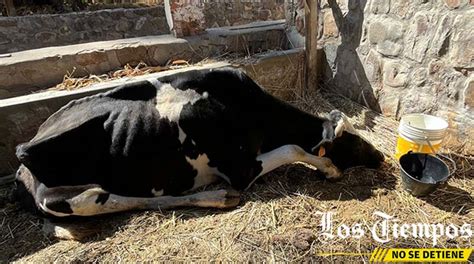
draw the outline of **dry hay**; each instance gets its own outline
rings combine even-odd
[[[274,171],[243,194],[241,204],[233,210],[222,210],[187,208],[171,211],[126,213],[100,217],[89,220],[76,220],[76,225],[101,226],[101,231],[84,241],[58,241],[45,237],[41,231],[41,220],[23,212],[14,204],[6,202],[0,206],[0,260],[17,260],[21,262],[70,262],[74,261],[87,262],[138,262],[154,260],[193,261],[300,261],[311,260],[332,262],[349,261],[367,261],[367,253],[377,247],[433,247],[430,239],[398,239],[382,244],[374,241],[369,234],[359,239],[334,239],[327,243],[319,236],[320,212],[331,211],[337,213],[334,217],[335,225],[360,223],[371,226],[375,221],[373,215],[374,211],[382,211],[399,219],[401,223],[451,223],[459,225],[466,223],[473,224],[473,195],[474,191],[473,158],[451,154],[456,161],[458,169],[446,186],[427,197],[419,199],[409,195],[401,188],[397,164],[392,157],[395,144],[397,122],[378,115],[339,96],[315,94],[298,97],[293,103],[299,107],[314,113],[327,112],[335,108],[343,110],[355,123],[357,129],[380,149],[388,157],[380,170],[357,168],[346,171],[344,179],[335,183],[319,180],[313,171],[303,166],[295,165],[285,166]],[[473,247],[472,239],[447,239],[443,237],[436,247]],[[359,252],[362,256],[321,256],[328,252]],[[5,198],[9,185],[0,190],[0,195]]]
[[[86,88],[93,84],[122,78],[127,77],[132,77],[170,70],[183,68],[193,66],[184,60],[175,60],[169,62],[164,66],[150,66],[143,62],[139,62],[137,65],[133,66],[129,64],[124,65],[122,69],[115,70],[110,72],[106,74],[99,75],[91,74],[87,76],[79,77],[74,77],[76,68],[69,72],[65,75],[62,82],[51,88],[47,89],[48,90],[70,91],[78,89]],[[211,60],[206,60],[192,65],[201,65],[205,63],[209,63]]]

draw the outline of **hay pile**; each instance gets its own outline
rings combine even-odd
[[[175,69],[179,69],[191,66],[187,61],[183,60],[175,60],[169,62],[164,66],[149,66],[144,62],[140,62],[136,65],[126,64],[123,68],[100,75],[91,74],[87,76],[79,77],[75,77],[75,68],[70,72],[65,75],[62,82],[51,88],[46,90],[52,90],[69,91],[78,89],[85,88],[93,84],[118,79],[125,77],[133,77],[138,76]],[[211,61],[207,60],[194,65],[200,65],[204,63],[208,63]]]
[[[357,168],[346,171],[344,179],[336,183],[319,180],[311,169],[298,165],[289,165],[278,169],[265,177],[244,194],[241,204],[234,210],[219,210],[188,208],[172,211],[127,213],[101,217],[79,223],[83,225],[90,224],[103,227],[101,231],[84,242],[68,241],[55,241],[43,236],[39,220],[19,210],[15,204],[7,203],[0,205],[0,260],[17,260],[21,262],[70,262],[74,261],[101,262],[132,262],[156,260],[191,261],[323,261],[367,261],[369,252],[377,247],[432,247],[431,239],[400,238],[384,244],[376,242],[369,234],[359,239],[351,238],[345,239],[335,238],[327,242],[320,235],[320,212],[334,211],[334,225],[360,223],[371,226],[377,219],[372,215],[377,210],[398,218],[403,223],[451,223],[459,225],[466,223],[473,224],[474,187],[473,158],[451,154],[457,162],[458,170],[449,181],[447,186],[422,199],[414,198],[402,190],[396,163],[392,157],[395,146],[397,122],[380,116],[339,96],[322,94],[314,94],[296,98],[293,103],[299,107],[314,113],[328,112],[335,108],[342,110],[356,123],[355,127],[388,157],[380,170]],[[449,239],[443,237],[436,247],[473,247],[473,239]],[[357,256],[341,256],[324,253],[344,252],[361,253]],[[3,198],[9,191],[4,187],[0,193]]]

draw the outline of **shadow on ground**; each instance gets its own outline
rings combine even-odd
[[[362,168],[356,168],[346,172],[346,178],[336,183],[318,179],[315,171],[302,165],[289,165],[280,168],[268,175],[258,182],[249,190],[242,194],[241,206],[248,202],[262,201],[267,202],[296,194],[304,194],[322,200],[365,200],[372,196],[375,189],[384,188],[389,190],[395,188],[396,179],[382,172],[383,170],[370,170]],[[0,187],[0,222],[1,226],[0,231],[0,262],[14,261],[39,251],[60,241],[47,236],[43,230],[49,221],[33,215],[19,207],[17,203],[9,199],[13,185],[8,185]],[[91,235],[81,240],[81,243],[86,243],[103,240],[114,235],[119,230],[128,224],[133,217],[144,212],[127,212],[87,218],[74,217],[57,221],[50,221],[55,225],[71,228],[75,232],[80,232]],[[164,218],[171,218],[177,215],[184,220],[227,212],[227,210],[188,208],[158,212]],[[224,184],[213,185],[211,189],[227,188]]]

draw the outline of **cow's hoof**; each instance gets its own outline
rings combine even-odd
[[[238,191],[231,189],[227,189],[225,190],[219,190],[216,199],[216,207],[219,208],[229,208],[236,207],[240,202],[240,194]]]
[[[335,182],[340,181],[343,177],[342,178],[342,174],[341,172],[340,176],[335,176],[337,177],[331,176],[326,175],[326,180],[330,181],[331,182]]]

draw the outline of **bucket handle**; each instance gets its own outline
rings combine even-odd
[[[453,169],[450,173],[447,178],[448,179],[456,172],[457,168],[455,161],[449,157],[438,153],[435,151],[429,139],[425,135],[425,140],[426,140],[428,144],[431,149],[432,153],[437,156],[444,158],[448,160],[452,163]]]

